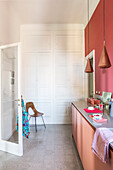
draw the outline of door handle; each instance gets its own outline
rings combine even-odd
[[[20,101],[20,99],[16,99],[15,101]]]

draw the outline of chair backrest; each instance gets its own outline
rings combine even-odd
[[[28,113],[29,108],[33,108],[32,109],[35,113],[35,109],[36,110],[34,105],[33,102],[27,102],[26,105],[26,112]]]

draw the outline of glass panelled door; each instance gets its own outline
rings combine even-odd
[[[21,44],[19,43],[15,43],[17,44],[13,44],[5,46],[0,47],[0,150],[11,153],[20,156],[24,155],[23,154],[22,125],[22,117],[21,98],[21,67]]]

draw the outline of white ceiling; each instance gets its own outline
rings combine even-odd
[[[29,24],[48,23],[75,23],[86,24],[88,20],[87,13],[87,4],[88,0],[1,0],[0,2],[4,2],[8,4],[9,6],[9,10],[10,14],[15,15],[16,15],[23,25],[24,24]],[[95,9],[99,1],[100,0],[90,0],[90,16],[91,16]]]
[[[2,2],[4,1],[8,3],[9,7],[9,10],[12,15],[16,15],[18,17],[22,24],[29,24],[48,23],[75,23],[86,24],[88,20],[87,13],[87,4],[88,0],[2,0]],[[99,1],[100,0],[90,0],[90,16],[91,16],[95,9]]]

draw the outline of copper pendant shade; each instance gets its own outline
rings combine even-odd
[[[92,73],[93,71],[93,69],[89,58],[88,57],[87,64],[85,69],[85,73]]]
[[[88,57],[87,64],[85,69],[85,73],[92,73],[93,72],[93,68],[89,58]],[[87,2],[88,5],[88,55],[89,53],[89,0],[87,1],[88,3]]]
[[[101,68],[107,68],[111,67],[111,65],[107,51],[105,45],[105,0],[103,0],[103,31],[104,41],[104,45],[100,59],[98,67],[99,66]]]
[[[107,51],[105,45],[104,45],[100,59],[98,67],[99,66],[101,68],[107,68],[111,67],[111,65]]]

